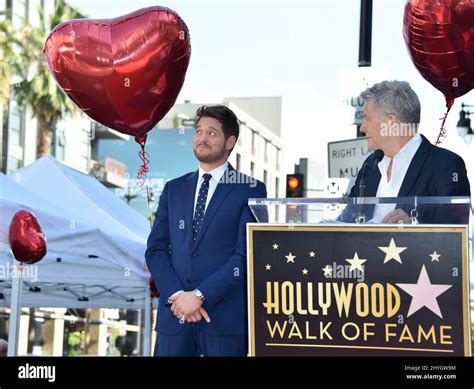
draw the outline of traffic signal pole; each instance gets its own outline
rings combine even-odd
[[[372,20],[373,0],[361,0],[360,19],[359,51],[359,59],[358,66],[361,67],[371,66],[371,54],[372,32]]]
[[[371,66],[372,26],[372,22],[373,0],[361,0],[360,15],[360,23],[359,46],[359,56],[358,67],[367,67]],[[357,130],[356,137],[362,137],[366,135],[360,132],[360,125],[357,125]]]

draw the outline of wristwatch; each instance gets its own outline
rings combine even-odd
[[[205,299],[205,298],[201,291],[197,289],[195,289],[194,292],[195,297],[202,301],[206,300]]]

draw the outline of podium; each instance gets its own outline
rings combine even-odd
[[[469,293],[470,230],[471,208],[469,197],[400,197],[386,198],[249,199],[249,205],[258,223],[247,224],[249,327],[249,352],[251,356],[471,356],[471,327]],[[390,224],[382,223],[385,214],[396,209],[403,221]]]

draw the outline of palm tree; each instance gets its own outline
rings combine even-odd
[[[23,81],[15,85],[14,94],[19,106],[31,105],[33,116],[37,117],[38,125],[38,135],[37,158],[51,153],[51,148],[53,133],[57,120],[66,114],[76,112],[76,107],[72,102],[59,88],[49,70],[43,51],[44,43],[48,33],[57,25],[66,20],[84,17],[76,11],[65,4],[63,0],[58,0],[55,6],[55,10],[47,22],[42,7],[39,8],[40,22],[38,27],[34,27],[26,22],[20,36],[21,46],[21,65]]]
[[[13,75],[18,74],[19,70],[19,62],[17,32],[13,27],[9,17],[11,13],[9,9],[6,11],[0,11],[0,152],[1,156],[0,161],[0,171],[4,171],[5,154],[3,150],[3,132],[7,123],[9,102],[12,91],[12,87]]]
[[[0,68],[0,105],[7,105],[10,96],[12,77],[15,72],[15,69],[18,70],[17,66],[18,64],[18,55],[14,48],[16,35],[10,20],[6,17],[8,13],[5,11],[0,12],[0,17],[5,17],[5,19],[0,20],[0,61],[1,59]]]

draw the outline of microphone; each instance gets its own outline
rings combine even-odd
[[[365,176],[369,168],[372,172],[376,168],[378,164],[384,157],[384,153],[382,149],[378,149],[368,158],[367,158],[362,166],[360,171],[361,177],[359,182],[359,186],[358,197],[364,198],[365,194],[365,187],[366,189],[365,180]],[[356,219],[356,223],[365,223],[365,215],[363,211],[363,204],[359,202],[359,209],[358,216]]]
[[[361,178],[359,184],[359,190],[358,197],[364,197],[365,183],[365,177],[367,169],[374,170],[377,166],[379,162],[383,159],[384,155],[384,154],[383,150],[379,149],[377,149],[370,157],[366,159],[361,168]]]

